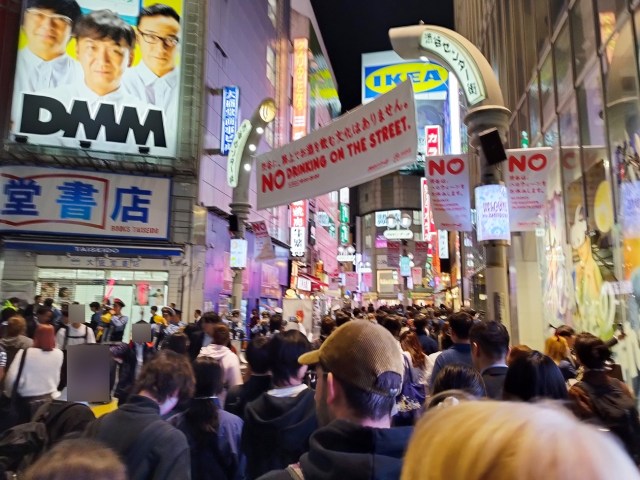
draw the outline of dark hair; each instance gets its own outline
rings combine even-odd
[[[551,358],[538,351],[533,351],[525,356],[518,356],[510,365],[505,378],[503,393],[503,398],[507,400],[520,400],[528,402],[543,398],[564,400],[568,398],[567,389],[564,378],[559,368]]]
[[[139,393],[143,391],[147,391],[160,403],[164,402],[177,391],[179,400],[184,401],[191,398],[194,388],[194,377],[191,365],[186,357],[171,351],[162,351],[144,365],[133,389],[133,393]]]
[[[69,479],[84,480],[125,480],[127,476],[126,467],[115,452],[98,441],[86,438],[80,439],[70,439],[62,441],[46,452],[25,472],[24,478],[28,480],[65,480]]]
[[[328,315],[324,317],[323,318],[321,322],[320,331],[320,335],[326,336],[330,335],[336,327],[336,322]]]
[[[69,17],[74,24],[81,15],[81,8],[75,0],[27,0],[25,9],[34,8],[48,9],[53,11],[54,13],[68,17]]]
[[[354,308],[353,311],[353,317],[355,318],[359,318],[359,317],[362,313],[361,309],[359,308]]]
[[[405,351],[409,353],[411,357],[413,367],[416,368],[424,369],[426,365],[426,357],[416,334],[410,331],[406,331],[400,335],[400,343],[403,351]]]
[[[252,373],[261,374],[267,373],[270,369],[269,358],[269,352],[268,348],[269,338],[262,336],[257,336],[252,339],[246,349],[246,357]]]
[[[195,434],[196,440],[200,443],[211,441],[210,435],[217,431],[219,424],[219,415],[217,406],[211,397],[215,396],[223,390],[223,369],[218,361],[209,357],[198,357],[193,363],[193,368],[195,379],[195,391],[194,396],[185,414],[185,420]]]
[[[339,309],[337,312],[336,310],[335,316],[336,326],[339,327],[351,320],[351,317]]]
[[[402,324],[398,317],[394,315],[386,317],[382,325],[397,339],[399,338],[400,332],[402,329]]]
[[[396,402],[396,397],[381,395],[382,394],[368,392],[340,379],[334,371],[334,378],[341,386],[348,404],[355,416],[361,419],[370,419],[379,420],[384,417],[390,415],[393,408]],[[400,390],[402,383],[402,377],[395,372],[383,372],[378,377],[375,386],[383,391],[387,391],[395,389]]]
[[[483,354],[492,359],[497,360],[505,357],[509,348],[509,335],[507,330],[503,324],[494,320],[475,323],[469,331],[469,338],[472,342],[476,343]]]
[[[214,344],[218,345],[227,346],[230,340],[230,331],[228,327],[224,324],[220,324],[214,326],[212,337]]]
[[[279,314],[276,314],[272,315],[269,321],[269,328],[271,333],[280,332],[284,326],[284,323],[281,315]]]
[[[175,352],[179,354],[186,355],[189,349],[189,338],[186,334],[181,332],[177,332],[169,336],[164,347],[169,350]]]
[[[151,306],[150,309],[151,312],[157,312],[158,308],[157,306]]]
[[[459,338],[465,340],[469,338],[469,332],[473,324],[473,319],[468,313],[464,312],[459,312],[454,314],[453,314],[448,317],[448,322],[453,333]]]
[[[604,368],[606,362],[612,358],[611,352],[608,346],[599,338],[589,333],[582,333],[577,336],[574,349],[580,363],[588,369],[600,369]]]
[[[96,40],[101,40],[106,38],[110,39],[119,45],[123,40],[130,49],[135,48],[135,33],[132,27],[123,20],[116,14],[110,10],[99,10],[83,16],[75,23],[73,31],[74,35],[78,40],[82,38],[88,38]]]
[[[202,313],[203,312],[199,309],[196,309],[195,312],[196,314],[201,315]]]
[[[100,309],[100,303],[98,302],[92,302],[89,304],[90,308]]]
[[[43,303],[43,306],[48,307],[52,307],[54,302],[52,298],[46,298]],[[42,308],[41,306],[40,308]]]
[[[308,340],[302,333],[297,330],[288,330],[272,337],[269,342],[268,349],[270,366],[274,385],[279,386],[283,384],[296,375],[300,367],[298,359],[301,355],[311,350],[311,346]]]
[[[413,322],[415,330],[418,332],[426,333],[426,328],[428,324],[428,320],[424,314],[419,314],[414,318],[414,322]]]
[[[141,10],[137,22],[137,26],[139,26],[141,21],[144,17],[161,16],[165,16],[170,17],[174,19],[180,24],[180,17],[178,13],[171,7],[167,5],[163,4],[154,4]]]
[[[567,338],[568,337],[572,337],[576,335],[574,328],[568,325],[562,325],[556,329],[555,334],[555,335]]]
[[[203,323],[207,323],[216,324],[221,323],[221,320],[218,314],[214,312],[206,312],[201,316],[200,321]]]
[[[486,396],[486,389],[482,377],[476,370],[469,366],[460,364],[451,364],[443,367],[435,378],[433,385],[432,394],[435,395],[441,392],[449,390],[461,390],[471,394],[479,398]]]

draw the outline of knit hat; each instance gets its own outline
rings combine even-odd
[[[367,321],[355,320],[346,323],[335,330],[323,343],[319,349],[306,353],[299,357],[298,362],[303,365],[320,364],[324,370],[331,372],[342,381],[368,392],[395,397],[399,391],[398,387],[382,391],[378,385],[378,377],[385,372],[393,372],[402,377],[404,372],[403,355],[398,342],[384,327]]]

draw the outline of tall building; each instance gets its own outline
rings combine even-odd
[[[622,365],[626,380],[637,388],[640,368],[640,319],[637,299],[640,294],[640,238],[639,181],[640,117],[638,59],[640,13],[638,1],[550,0],[529,1],[525,0],[459,1],[455,2],[455,29],[477,45],[490,62],[502,88],[507,106],[512,112],[508,142],[510,148],[550,146],[558,153],[559,162],[548,179],[546,204],[536,233],[513,234],[510,255],[510,277],[513,315],[518,317],[519,341],[540,349],[549,325],[570,324],[578,331],[589,331],[607,340],[620,327],[628,336],[616,349],[616,361]],[[482,266],[471,261],[465,276],[472,288],[481,289]]]

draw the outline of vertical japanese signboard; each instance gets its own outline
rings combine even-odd
[[[265,222],[263,221],[251,223],[255,235],[254,260],[266,260],[275,258],[275,254],[270,235]]]
[[[442,154],[443,147],[442,146],[443,135],[442,132],[442,127],[438,125],[426,125],[425,128],[425,146],[426,156],[436,156]]]
[[[302,200],[290,204],[290,235],[291,255],[294,257],[304,257],[306,252],[307,240],[307,200]]]
[[[181,75],[179,66],[182,37],[183,0],[164,0],[162,9],[150,10],[160,2],[156,0],[125,0],[50,0],[46,2],[36,2],[24,10],[16,64],[10,130],[13,135],[32,145],[45,145],[129,153],[147,153],[151,155],[172,156],[176,154]]]
[[[78,234],[88,235],[164,239],[168,238],[171,184],[169,179],[140,176],[122,175],[31,167],[2,167],[0,171],[0,231]]]
[[[237,126],[239,106],[239,87],[235,86],[223,86],[222,105],[221,132],[220,133],[220,151],[221,155],[228,155],[237,130]]]
[[[308,40],[305,38],[295,38],[294,43],[293,74],[293,115],[292,138],[294,141],[304,137],[307,133],[308,84]]]
[[[396,268],[400,266],[400,258],[401,242],[391,241],[387,241],[387,258],[388,266]]]

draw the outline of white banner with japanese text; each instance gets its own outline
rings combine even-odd
[[[544,207],[546,200],[547,182],[549,173],[557,161],[557,152],[553,149],[548,147],[535,149],[519,149],[507,150],[507,172],[505,176],[505,181],[508,188],[510,228],[511,232],[528,231],[534,231],[541,223],[541,213]]]
[[[387,174],[416,161],[417,138],[414,96],[410,81],[405,81],[386,94],[379,97],[368,104],[355,109],[324,128],[317,130],[286,146],[259,156],[257,160],[257,208],[262,209],[290,203],[297,200],[311,198],[345,187],[355,186]]]
[[[12,166],[0,168],[0,232],[36,232],[56,234],[87,235],[167,240],[169,231],[171,180],[164,178],[113,174],[85,171]]]
[[[265,221],[260,221],[258,222],[252,222],[251,225],[253,229],[255,237],[254,255],[254,259],[258,261],[271,259],[275,258],[275,254],[270,235]]]
[[[470,211],[471,206],[470,199],[470,181],[468,155],[445,155],[434,157],[426,157],[425,162],[425,169],[432,210],[433,220],[437,229],[452,231],[471,231],[472,227]]]

